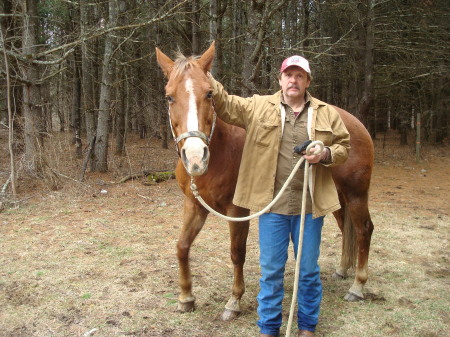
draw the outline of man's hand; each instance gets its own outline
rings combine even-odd
[[[330,151],[326,146],[320,154],[313,154],[316,152],[320,151],[320,147],[316,145],[310,149],[310,155],[305,154],[304,157],[310,164],[315,164],[320,162],[321,161],[325,162],[328,161]]]

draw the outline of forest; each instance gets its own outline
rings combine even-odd
[[[39,177],[52,175],[51,164],[46,159],[46,149],[52,133],[69,132],[73,138],[71,150],[82,160],[86,171],[108,172],[108,156],[124,156],[129,134],[158,138],[163,149],[171,143],[164,92],[165,79],[156,62],[155,46],[173,57],[178,52],[188,55],[201,53],[215,40],[216,56],[212,71],[230,93],[246,96],[279,91],[277,76],[282,59],[295,54],[303,55],[310,61],[313,78],[310,90],[315,97],[348,110],[362,121],[373,137],[389,129],[399,130],[401,144],[412,143],[411,132],[416,126],[417,113],[421,116],[421,142],[439,145],[448,140],[449,66],[449,2],[444,0],[378,0],[356,1],[328,0],[210,0],[3,0],[0,4],[1,33],[0,38],[0,128],[7,131],[0,141],[8,144],[9,157],[9,172],[2,172],[2,192],[16,189],[15,177],[17,173]]]

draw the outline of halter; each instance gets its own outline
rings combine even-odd
[[[180,156],[180,152],[178,144],[181,140],[192,137],[196,137],[201,139],[205,141],[205,142],[208,147],[210,143],[213,135],[216,123],[217,114],[216,113],[214,105],[214,101],[212,99],[212,103],[211,105],[213,112],[213,121],[209,137],[204,133],[200,131],[188,131],[184,133],[177,137],[176,137],[171,120],[171,117],[170,104],[168,110],[169,121],[170,127],[175,144],[176,149],[179,156]]]

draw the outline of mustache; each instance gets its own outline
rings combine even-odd
[[[294,89],[299,89],[301,88],[297,85],[293,84],[291,86],[290,84],[287,88],[287,89],[296,88]]]

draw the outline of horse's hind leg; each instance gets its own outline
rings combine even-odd
[[[355,267],[355,279],[353,284],[344,298],[346,301],[356,301],[364,298],[363,291],[364,286],[368,278],[368,260],[372,231],[373,233],[373,224],[371,220],[368,208],[368,195],[367,191],[360,191],[359,195],[355,194],[349,194],[344,198],[343,194],[338,194],[342,207],[341,209],[333,213],[343,236],[341,260],[339,266],[333,276],[334,279],[339,279],[346,278],[348,269]]]
[[[189,254],[192,243],[204,225],[208,212],[202,207],[194,202],[191,198],[185,197],[184,204],[184,209],[183,224],[177,245],[177,255],[179,263],[179,281],[181,292],[179,296],[178,309],[182,312],[190,312],[195,310],[195,298],[192,293],[192,279],[189,261]]]
[[[347,301],[356,301],[364,298],[363,291],[364,286],[368,278],[368,262],[371,238],[374,227],[370,215],[368,208],[368,200],[367,195],[350,201],[347,206],[350,213],[350,216],[356,231],[357,250],[358,254],[357,263],[355,273],[355,278],[354,282],[345,298]]]
[[[349,269],[355,266],[356,258],[356,241],[354,229],[351,220],[348,208],[346,206],[346,202],[342,193],[338,193],[341,206],[341,208],[333,213],[339,228],[342,234],[342,243],[341,258],[340,263],[335,272],[332,276],[333,279],[344,279],[348,276],[347,273]]]
[[[245,291],[245,284],[243,270],[246,254],[246,245],[249,229],[249,221],[242,222],[229,222],[230,236],[230,249],[231,257],[234,267],[234,274],[232,290],[232,294],[225,307],[225,309],[222,315],[222,319],[226,321],[234,319],[240,312],[240,301]],[[241,217],[246,216],[249,214],[248,210],[237,208],[228,212],[229,216]]]
[[[340,263],[335,272],[333,273],[332,278],[337,280],[341,279],[345,279],[348,275],[347,276],[348,269],[355,265],[356,256],[356,252],[351,248],[346,246],[349,244],[346,240],[351,240],[348,233],[345,233],[345,220],[346,222],[345,213],[345,205],[341,201],[342,208],[337,211],[333,212],[335,218],[339,228],[342,234],[342,246]],[[350,221],[349,215],[347,215],[347,221]],[[353,250],[351,253],[349,250]],[[353,228],[350,229],[353,230]]]

